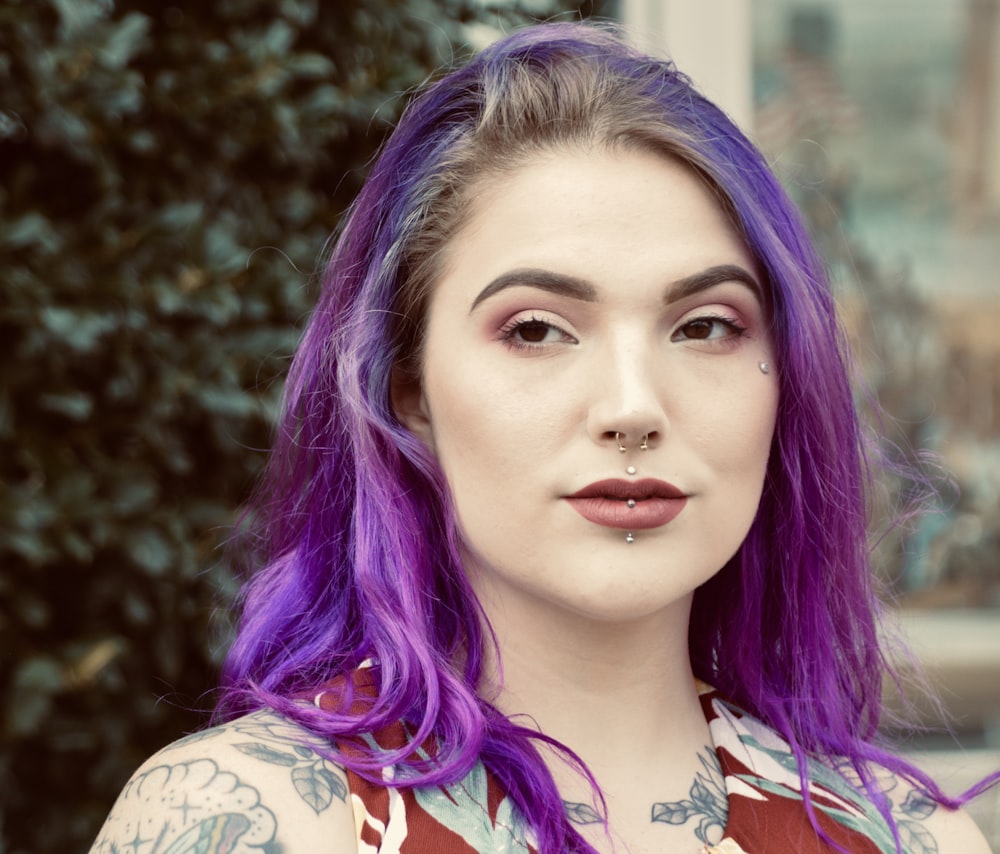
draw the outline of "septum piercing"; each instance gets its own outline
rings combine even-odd
[[[622,434],[619,432],[615,432],[615,439],[617,443],[618,451],[621,453],[626,453],[627,448],[622,441]],[[641,441],[638,447],[643,451],[648,450],[649,447],[648,442],[649,434],[647,433],[642,436]]]
[[[759,362],[759,367],[760,371],[764,374],[769,374],[770,370],[770,363],[763,361]]]

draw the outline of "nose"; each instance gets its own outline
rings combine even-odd
[[[655,448],[662,440],[669,426],[662,393],[663,375],[654,362],[650,348],[623,344],[606,350],[602,355],[600,366],[594,372],[592,386],[592,399],[588,415],[588,431],[594,441],[616,449],[622,453]]]

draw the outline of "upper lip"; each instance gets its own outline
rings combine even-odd
[[[654,498],[669,499],[685,498],[686,494],[672,484],[656,479],[647,478],[638,480],[608,479],[595,482],[566,497],[573,498],[605,498],[621,500],[642,500]]]

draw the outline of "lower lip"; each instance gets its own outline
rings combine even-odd
[[[667,524],[677,517],[684,508],[687,501],[687,497],[671,498],[653,498],[636,501],[635,506],[630,508],[623,500],[598,497],[590,498],[570,498],[566,499],[579,514],[589,521],[602,526],[619,529],[640,530],[656,528]]]

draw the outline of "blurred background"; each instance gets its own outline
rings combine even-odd
[[[236,583],[221,554],[237,508],[259,473],[284,370],[315,294],[315,273],[324,244],[364,177],[366,164],[398,114],[401,94],[502,31],[534,19],[624,18],[650,48],[669,54],[751,131],[803,209],[831,271],[851,334],[873,431],[887,457],[913,463],[930,486],[923,515],[898,528],[888,522],[920,492],[919,483],[890,478],[879,483],[876,564],[906,630],[951,716],[952,737],[919,693],[909,699],[933,731],[906,745],[954,789],[1000,763],[1000,0],[618,0],[614,2],[443,0],[0,0],[0,349],[0,804],[0,853],[85,851],[126,777],[150,752],[206,721]],[[976,804],[976,817],[1000,851],[1000,799],[993,793]]]

